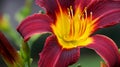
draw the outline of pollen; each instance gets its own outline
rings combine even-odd
[[[89,37],[94,30],[94,26],[95,27],[94,25],[93,27],[94,21],[92,21],[92,12],[89,13],[89,15],[88,17],[87,8],[85,8],[82,12],[79,7],[76,9],[74,11],[72,6],[71,6],[67,8],[66,7],[66,12],[65,10],[61,10],[63,9],[59,6],[60,12],[56,12],[56,16],[57,20],[56,18],[56,23],[51,25],[51,27],[53,31],[53,32],[57,38],[59,43],[63,48],[68,48],[66,49],[72,48],[79,47],[77,46],[82,46],[82,47],[87,45],[93,41],[90,37],[89,39]]]

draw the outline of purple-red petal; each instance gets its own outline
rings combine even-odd
[[[120,67],[120,55],[118,51],[117,45],[109,38],[103,35],[94,35],[92,38],[94,39],[94,43],[91,44],[86,47],[92,49],[95,51],[96,51],[97,54],[101,56],[101,57],[106,63],[108,67]]]
[[[59,42],[58,44],[57,40],[55,36],[49,36],[46,41],[45,45],[42,52],[40,54],[40,59],[38,63],[38,67],[67,67],[72,64],[76,62],[79,58],[80,54],[80,52],[79,48],[69,49],[70,50],[64,49],[60,46],[59,47]]]
[[[36,0],[36,4],[39,5],[39,6],[44,8],[49,16],[54,20],[56,19],[56,16],[55,14],[58,10],[59,12],[59,8],[58,3],[59,3],[63,10],[65,8],[66,9],[70,7],[71,6],[73,6],[75,0]],[[58,2],[57,3],[57,1],[58,1]]]
[[[68,65],[72,65],[74,63],[79,59],[80,55],[80,49],[78,48],[73,48],[75,49],[70,49],[66,50],[68,49],[63,49],[57,63],[56,62],[56,67],[68,67]],[[61,63],[62,62],[64,63]]]
[[[92,12],[92,16],[94,20],[95,19],[97,18],[97,21],[94,23],[98,25],[97,26],[96,29],[101,28],[103,28],[109,26],[114,25],[118,23],[120,23],[120,1],[116,1],[110,0],[112,1],[106,0],[102,1],[99,1],[95,3],[92,4],[92,5],[88,7],[88,10],[87,10],[90,15],[90,12]]]
[[[21,22],[22,23],[18,26],[17,31],[22,35],[25,40],[28,40],[33,34],[40,33],[51,32],[50,24],[52,21],[47,15],[41,14],[34,14],[31,16],[29,16]]]
[[[78,8],[78,5],[82,11],[83,10],[87,7],[88,7],[93,4],[97,2],[97,0],[75,0],[75,7]]]

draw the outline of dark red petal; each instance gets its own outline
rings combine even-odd
[[[97,0],[75,0],[75,7],[77,8],[79,5],[82,11],[83,10],[87,7],[88,7],[93,4],[97,2]]]
[[[113,1],[99,1],[96,3],[95,3],[88,7],[88,13],[92,12],[93,18],[94,19],[98,18],[98,19],[95,24],[97,24],[97,28],[102,28],[108,26],[114,25],[115,24],[120,23],[120,1],[115,1],[111,0]]]
[[[12,65],[12,66],[16,64],[17,65],[21,64],[21,61],[20,57],[17,52],[17,50],[13,47],[11,45],[6,38],[2,33],[0,30],[0,54],[4,60],[8,65]],[[22,66],[23,65],[21,65],[21,66]]]
[[[100,55],[106,63],[108,67],[120,67],[120,55],[118,51],[118,49],[115,43],[109,38],[103,35],[94,35],[92,38],[94,39],[94,43],[91,44],[86,47],[92,49],[98,53],[98,55]]]
[[[19,33],[23,36],[25,40],[28,40],[32,35],[36,33],[40,33],[51,32],[50,24],[52,21],[47,15],[39,14],[35,14],[33,15],[28,17],[24,20],[23,20],[17,29]]]
[[[68,65],[70,65],[76,62],[79,58],[80,53],[79,48],[69,49],[70,50],[64,49],[61,48],[63,47],[60,47],[57,41],[55,36],[51,36],[47,38],[45,45],[42,52],[40,54],[40,59],[38,65],[38,67],[68,67]]]
[[[41,7],[45,8],[46,11],[49,16],[51,16],[51,18],[56,19],[55,12],[58,11],[59,11],[59,9],[58,4],[59,3],[61,7],[66,9],[70,7],[70,5],[73,6],[75,0],[40,0],[36,0],[36,4],[40,6]],[[56,2],[58,1],[58,3]]]
[[[68,67],[68,65],[72,65],[73,63],[77,62],[78,58],[79,60],[80,54],[80,49],[79,48],[75,48],[73,49],[68,49],[70,50],[63,49],[57,63],[56,62],[56,67]]]

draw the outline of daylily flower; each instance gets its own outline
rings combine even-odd
[[[13,47],[12,46],[6,38],[2,33],[0,30],[0,55],[8,66],[9,67],[23,67],[23,64],[22,61],[23,63],[22,59],[15,48]]]
[[[111,39],[106,36],[97,34],[96,35],[92,35],[96,30],[117,24],[120,22],[120,1],[106,0],[36,0],[37,5],[38,5],[46,10],[46,14],[42,14],[38,13],[28,17],[24,20],[22,22],[17,29],[23,37],[25,41],[28,41],[31,36],[38,33],[42,34],[43,33],[49,32],[52,34],[46,40],[43,50],[40,54],[40,59],[38,65],[40,67],[68,67],[68,65],[70,65],[76,62],[80,56],[80,48],[87,47],[85,48],[93,49],[103,59],[108,67],[120,67],[120,57],[117,46],[116,45]]]

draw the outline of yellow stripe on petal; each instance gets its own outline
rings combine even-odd
[[[58,41],[63,48],[68,48],[66,49],[73,48],[80,46],[85,46],[92,42],[93,40],[90,38],[89,37],[95,29],[93,28],[95,27],[94,22],[96,22],[92,20],[92,12],[90,13],[90,17],[87,16],[87,8],[84,9],[84,11],[81,11],[80,8],[77,8],[74,13],[73,10],[72,6],[71,6],[65,10],[62,10],[61,6],[60,8],[60,4],[59,4],[60,12],[56,12],[56,17],[57,19],[55,24],[51,24],[51,27],[58,40]]]

